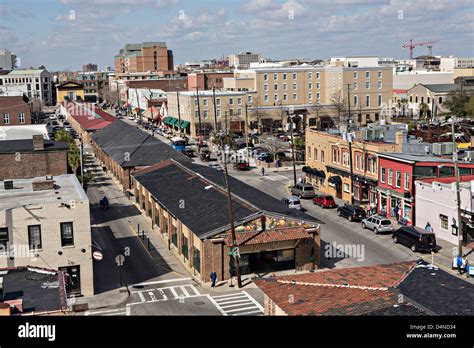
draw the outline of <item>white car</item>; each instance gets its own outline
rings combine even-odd
[[[129,118],[127,119],[131,120],[135,120],[135,117],[131,115],[127,117]]]
[[[57,120],[57,116],[54,114],[53,114],[49,116],[49,119],[52,120]]]
[[[362,228],[367,229],[373,230],[375,234],[377,234],[381,232],[393,232],[394,228],[391,220],[381,216],[376,215],[363,219],[361,223],[362,227]]]
[[[208,166],[215,169],[216,169],[220,171],[224,170],[223,169],[220,165],[221,164],[215,163],[213,163]]]
[[[295,196],[292,196],[288,198],[283,198],[282,201],[286,204],[287,204],[290,209],[294,209],[301,210],[301,203],[299,198]]]

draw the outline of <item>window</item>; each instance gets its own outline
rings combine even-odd
[[[216,116],[219,117],[221,116],[221,110],[220,109],[216,109]]]
[[[229,105],[234,105],[233,100],[233,98],[229,98]]]
[[[283,85],[283,90],[287,90],[287,85],[285,82]]]
[[[277,81],[278,79],[278,73],[274,73],[274,80]]]
[[[439,215],[440,219],[440,225],[441,229],[446,230],[448,230],[448,217],[444,215],[441,214]]]
[[[413,102],[413,98],[414,97],[410,96],[409,101],[412,102]]]
[[[370,81],[366,81],[366,89],[370,89]]]
[[[311,100],[312,100],[312,93],[309,93],[308,95],[308,99]]]
[[[293,80],[297,80],[297,75],[298,74],[294,73],[292,75]]]
[[[354,82],[353,85],[353,90],[358,90],[358,82]]]
[[[275,94],[274,97],[274,101],[278,101],[278,94]]]
[[[321,151],[321,162],[324,162],[325,160],[325,153],[322,149]]]
[[[229,109],[229,116],[233,116],[234,114],[234,110],[233,109]]]
[[[342,165],[348,167],[349,165],[349,153],[346,151],[344,151],[342,157]]]
[[[320,93],[318,92],[317,91],[316,96],[317,100],[320,100]]]
[[[19,123],[25,123],[25,117],[23,112],[20,112],[19,115]]]
[[[8,113],[4,113],[6,114],[3,114],[3,123],[5,124],[9,124],[10,122],[9,114]]]
[[[220,106],[221,104],[220,98],[216,98],[216,106]]]
[[[381,175],[380,173],[381,178],[382,179],[380,179],[382,183],[385,183],[386,179],[386,169],[383,167],[381,167],[380,172],[381,170]]]
[[[319,89],[320,88],[320,84],[318,81],[316,84],[316,88]]]
[[[338,149],[334,147],[332,151],[332,162],[335,163],[339,163],[339,151]]]
[[[421,99],[421,103],[424,103],[424,97],[422,95]]]
[[[253,102],[253,97],[252,96],[248,96],[248,102],[251,103]]]
[[[73,234],[73,223],[71,222],[65,222],[67,223],[62,223],[60,224],[61,234],[61,246],[70,246],[74,245]]]
[[[274,84],[274,90],[277,91],[278,89],[278,84]]]
[[[203,104],[204,106],[208,106],[208,100],[207,99],[203,99]]]
[[[310,151],[312,150],[310,146],[309,145],[307,150],[308,154],[308,158],[311,159],[312,152]]]
[[[379,107],[382,106],[382,96],[380,93],[378,96],[378,105]]]
[[[195,111],[195,117],[198,118],[199,116],[199,111]]]
[[[368,80],[370,77],[370,73],[368,70],[365,75]]]
[[[370,105],[370,95],[366,95],[366,107],[369,107]]]
[[[297,95],[295,92],[293,95],[293,99],[296,100],[297,100]]]
[[[430,104],[430,97],[427,97],[427,103]]]
[[[396,171],[396,187],[399,188],[401,187],[401,173],[400,171]]]
[[[264,91],[268,91],[268,84],[265,84],[264,87]]]
[[[319,79],[320,79],[320,74],[318,71],[316,74],[316,78]],[[318,86],[318,88],[319,88],[319,87]]]
[[[382,72],[380,71],[378,71],[378,77],[379,79],[382,78]]]
[[[41,249],[42,247],[41,234],[41,225],[31,225],[29,226],[28,227],[28,231],[29,249],[32,250]]]
[[[294,82],[292,86],[293,90],[296,90],[297,88],[297,84],[295,83]]]
[[[418,103],[418,96],[416,96],[415,99],[415,103]]]
[[[442,97],[439,97],[438,103],[441,104],[443,103],[443,101]]]
[[[285,73],[282,74],[282,79],[285,80],[287,80],[287,74]]]
[[[308,79],[310,79],[311,81],[312,77],[312,73],[310,72],[308,72]]]
[[[358,104],[358,96],[356,95],[354,95],[354,106],[357,106]]]
[[[0,248],[5,251],[7,250],[9,239],[8,228],[6,227],[2,227],[4,228],[0,228]]]
[[[240,107],[237,111],[237,115],[242,115],[242,110]]]
[[[308,89],[312,89],[312,84],[311,81],[308,85]]]
[[[380,81],[382,80],[378,81],[378,89],[382,89],[382,81]]]
[[[196,99],[194,100],[195,104],[194,102],[195,106],[198,106],[198,99]]]
[[[318,151],[315,147],[314,152],[314,160],[317,161],[318,157]]]
[[[349,193],[350,193],[350,185],[346,183],[344,185],[344,192]]]
[[[269,101],[269,96],[268,95],[264,95],[264,101],[267,102]]]
[[[393,171],[392,169],[388,169],[388,179],[387,181],[388,185],[393,185]]]
[[[405,173],[404,176],[404,188],[405,190],[409,190],[410,188],[410,175],[409,173]]]
[[[240,97],[238,97],[237,102],[238,105],[242,105],[242,98]]]
[[[268,74],[264,74],[264,81],[268,81]]]
[[[206,118],[208,117],[208,110],[204,110],[203,114],[205,119]]]
[[[287,94],[283,94],[283,100],[286,101],[288,100],[288,98]]]
[[[356,79],[358,78],[358,73],[356,70],[353,74],[353,78]]]

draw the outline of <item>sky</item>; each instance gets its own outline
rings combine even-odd
[[[139,43],[145,41],[166,41],[168,48],[173,50],[175,64],[217,58],[241,51],[260,52],[264,58],[282,59],[299,58],[323,59],[340,56],[375,55],[381,57],[408,58],[409,52],[400,47],[412,38],[415,42],[440,41],[433,44],[433,55],[474,57],[474,0],[219,0],[0,0],[0,48],[6,48],[16,53],[20,59],[22,68],[44,65],[49,71],[64,70],[80,70],[84,63],[96,63],[101,68],[113,65],[113,57],[127,43]],[[417,47],[414,51],[416,55],[428,54],[428,47]]]

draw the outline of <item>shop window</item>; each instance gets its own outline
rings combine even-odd
[[[186,237],[183,237],[182,245],[181,247],[181,251],[185,259],[186,260],[187,260],[189,256],[188,251],[188,241]]]
[[[448,217],[444,215],[441,214],[439,215],[440,219],[440,225],[441,229],[446,230],[448,230],[449,225],[448,221]]]
[[[6,227],[2,228],[0,228],[0,248],[2,251],[6,251],[8,246],[9,238],[8,228]]]
[[[381,196],[381,202],[380,207],[381,213],[386,214],[387,210],[387,197],[385,196]]]
[[[200,273],[200,250],[195,248],[194,247],[193,256],[193,266],[196,271]]]
[[[407,219],[405,220],[411,221],[411,205],[407,204],[405,204],[404,207],[403,211],[403,215],[404,219]]]
[[[67,246],[72,246],[74,245],[73,232],[73,223],[71,222],[60,223],[61,237],[61,245],[62,247]]]

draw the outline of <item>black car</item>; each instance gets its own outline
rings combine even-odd
[[[420,228],[412,226],[404,226],[396,230],[393,234],[392,239],[394,243],[399,243],[411,248],[412,251],[415,252],[419,250],[428,251],[436,251],[436,241],[435,234]]]
[[[337,212],[338,216],[341,216],[346,218],[350,221],[360,221],[366,217],[366,213],[362,208],[352,205],[348,204],[344,204],[346,205],[337,208]]]

